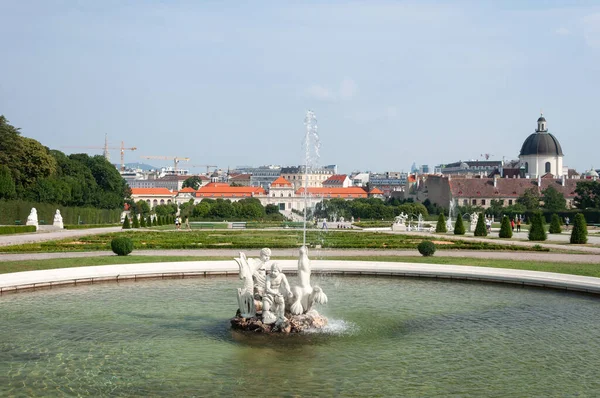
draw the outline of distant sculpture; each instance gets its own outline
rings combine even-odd
[[[278,322],[280,323],[286,320],[284,316],[285,310],[285,297],[289,298],[293,297],[287,278],[282,272],[278,264],[273,263],[271,267],[271,272],[266,278],[266,288],[263,296],[262,317],[263,324],[272,324]],[[283,292],[280,290],[283,286]]]
[[[62,229],[64,228],[63,219],[62,217],[59,209],[57,209],[55,214],[53,222],[53,226]]]
[[[470,232],[474,232],[475,231],[478,219],[478,214],[474,212],[470,216],[470,223],[469,230]]]
[[[263,266],[270,260],[271,250],[267,248],[263,248],[260,253],[260,259],[248,259],[244,253],[240,251],[240,257],[235,259],[239,267],[239,276],[243,283],[243,287],[238,289],[238,301],[240,312],[244,318],[249,318],[256,315],[256,308],[255,299],[262,300],[266,284],[266,278]]]
[[[451,216],[450,215],[446,221],[446,228],[447,232],[452,232],[454,230],[454,226],[452,222]]]
[[[407,231],[406,222],[407,217],[408,219],[408,215],[403,212],[397,216],[396,215],[395,220],[392,226],[392,230],[395,231]]]
[[[38,220],[37,211],[35,207],[33,207],[27,219],[26,225],[32,225],[36,227],[36,231],[38,227]]]

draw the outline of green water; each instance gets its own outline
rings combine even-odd
[[[600,299],[589,296],[486,284],[392,278],[318,277],[313,276],[328,294],[330,304],[320,310],[332,320],[331,333],[272,337],[232,334],[227,321],[236,312],[235,290],[240,282],[235,278],[168,280],[95,285],[2,296],[0,302],[0,396],[264,396],[420,396],[424,397],[471,396],[500,397],[535,396],[597,396],[600,392]]]

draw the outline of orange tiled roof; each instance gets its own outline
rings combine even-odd
[[[265,195],[265,190],[261,187],[252,187],[246,186],[236,187],[232,187],[225,183],[211,183],[196,190],[196,198],[239,198],[250,197],[260,195]]]
[[[184,188],[178,191],[178,193],[194,193],[197,191],[195,190],[194,189],[190,187],[185,187],[187,188]]]
[[[337,197],[344,198],[365,198],[368,196],[366,191],[360,187],[349,187],[345,188],[339,187],[322,187],[324,188],[317,187],[313,188],[309,187],[307,191],[309,195],[319,197],[333,198]],[[302,195],[304,192],[304,188],[301,188],[296,191],[296,195]]]
[[[369,193],[370,194],[383,194],[385,193],[381,190],[377,188],[373,188]]]
[[[171,192],[168,188],[131,188],[132,194],[133,195],[154,195],[171,196],[175,193]]]
[[[276,180],[272,182],[270,186],[273,187],[291,187],[292,185],[289,181],[284,178],[284,177],[281,176],[276,179]]]
[[[338,175],[333,175],[323,182],[323,184],[342,183],[349,177],[347,175],[343,175],[337,174]]]

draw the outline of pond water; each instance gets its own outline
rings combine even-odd
[[[228,320],[235,314],[237,278],[209,278],[101,284],[0,296],[0,395],[62,396],[66,394],[98,396],[404,396],[589,396],[600,392],[600,298],[555,291],[463,282],[395,278],[313,277],[313,283],[322,286],[330,302],[319,310],[331,320],[328,332],[289,336],[263,336],[232,333]]]

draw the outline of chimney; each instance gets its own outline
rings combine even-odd
[[[565,177],[564,173],[561,177],[561,184],[564,188],[565,184]]]

